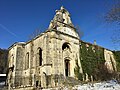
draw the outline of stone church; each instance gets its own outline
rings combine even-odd
[[[74,67],[75,69],[76,64],[75,60],[78,60],[78,64],[80,68],[79,70],[81,74],[83,71],[80,61],[80,43],[83,41],[81,41],[77,32],[76,29],[72,23],[70,16],[70,13],[63,7],[61,7],[60,10],[56,10],[56,13],[48,28],[44,33],[42,33],[31,40],[27,42],[19,42],[15,43],[11,46],[9,48],[8,60],[9,66],[8,79],[7,77],[8,86],[13,88],[20,87],[53,87],[60,83],[60,81],[62,81],[67,77],[71,77],[75,78]],[[114,67],[116,71],[116,63],[113,54],[111,50],[105,49],[104,52],[105,59],[106,61],[106,65],[110,71],[113,71],[113,67]],[[110,57],[112,58],[112,62],[114,63],[114,66],[111,64]]]

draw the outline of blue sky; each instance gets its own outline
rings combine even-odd
[[[84,35],[81,39],[87,42],[93,43],[94,40],[96,40],[98,45],[112,50],[116,49],[115,45],[112,42],[111,38],[113,34],[115,28],[113,25],[105,23],[104,18],[103,18],[105,14],[112,5],[114,0],[0,0],[0,48],[7,48],[15,42],[18,42],[27,41],[30,35],[34,30],[39,29],[40,29],[41,32],[45,31],[48,27],[49,23],[55,14],[55,10],[60,8],[62,5],[68,10],[71,15],[71,17],[73,24],[79,26],[82,31],[83,33],[84,31]]]

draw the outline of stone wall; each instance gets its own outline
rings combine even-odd
[[[70,14],[69,13],[65,8],[61,7],[61,9],[56,11],[56,15],[54,16],[53,20],[51,20],[48,30],[46,32],[42,33],[31,40],[25,43],[16,43],[12,45],[9,49],[9,69],[8,80],[9,86],[16,87],[20,86],[27,87],[29,86],[34,87],[52,87],[57,86],[58,83],[62,83],[60,81],[67,77],[75,77],[74,69],[76,65],[76,59],[78,62],[78,64],[80,68],[80,73],[83,73],[80,58],[80,51],[79,53],[80,47],[80,39],[77,32],[76,31],[75,27],[74,27],[70,18]],[[108,56],[106,56],[108,52],[110,53],[114,67],[116,66],[114,58],[111,52],[105,50],[105,54],[106,62],[109,62]],[[107,67],[111,70],[113,69],[111,64],[107,64]]]
[[[104,52],[105,62],[106,60],[105,64],[109,72],[117,71],[116,67],[116,63],[114,55],[112,51],[105,49],[104,48]]]

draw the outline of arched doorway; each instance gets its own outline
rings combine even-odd
[[[66,59],[65,62],[65,76],[70,76],[70,60]]]
[[[64,65],[65,69],[64,67],[64,72],[66,77],[70,76],[70,57],[71,51],[70,44],[67,42],[65,42],[62,46],[62,51],[63,55]]]

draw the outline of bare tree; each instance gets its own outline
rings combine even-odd
[[[76,25],[75,28],[76,28],[76,32],[77,32],[80,38],[81,39],[84,35],[83,31],[82,31],[78,25]]]
[[[114,28],[113,35],[111,37],[112,41],[114,45],[115,48],[116,46],[116,50],[118,48],[119,50],[120,42],[120,0],[113,0],[114,2],[114,3],[110,9],[108,11],[105,16],[105,19],[107,22],[108,23],[115,25],[115,30]],[[116,28],[116,26],[117,26],[117,27]]]
[[[120,24],[120,0],[113,0],[116,2],[113,6],[113,7],[108,10],[110,11],[108,11],[106,16],[105,17],[106,21],[109,22],[118,22],[116,23]]]
[[[34,38],[40,34],[41,33],[39,29],[36,29],[36,31],[35,29],[31,35],[29,35],[28,39],[30,40]]]

